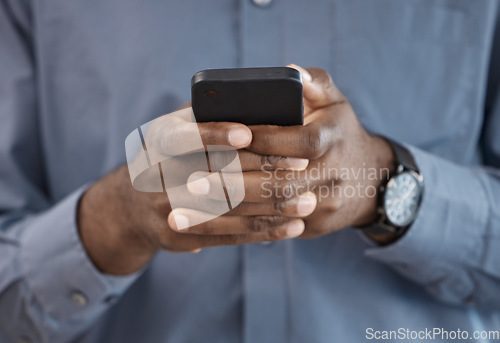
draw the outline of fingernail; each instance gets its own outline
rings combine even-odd
[[[289,157],[285,159],[285,161],[288,170],[302,171],[306,169],[309,163],[308,159],[297,158],[293,158]]]
[[[246,130],[242,128],[237,128],[235,129],[231,129],[229,132],[228,137],[228,141],[231,145],[232,146],[236,148],[239,148],[247,146],[251,143],[251,137],[250,133]]]
[[[312,213],[316,207],[317,202],[316,197],[313,192],[306,192],[299,197],[297,205],[297,210],[300,216],[306,216]]]
[[[194,173],[188,178],[187,187],[191,194],[200,195],[206,195],[209,193],[210,189],[210,183],[204,176],[200,176],[201,173]]]
[[[287,236],[292,237],[296,237],[302,234],[304,230],[305,226],[304,222],[301,220],[294,220],[288,224],[286,231],[287,231]]]
[[[181,214],[175,213],[172,215],[174,216],[175,226],[176,226],[175,229],[179,231],[186,230],[188,227],[189,229],[189,218],[186,216]]]

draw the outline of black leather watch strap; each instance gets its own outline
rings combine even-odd
[[[420,172],[414,159],[411,153],[404,147],[398,143],[390,140],[386,138],[382,137],[389,143],[393,152],[395,158],[396,166],[402,165],[406,168],[414,171],[418,173]]]
[[[391,175],[391,178],[404,170],[400,170],[399,166],[403,166],[405,170],[410,170],[420,174],[419,169],[410,151],[398,143],[397,143],[380,135],[380,137],[387,141],[393,151],[396,170],[395,175]],[[375,235],[391,233],[399,237],[403,236],[406,231],[408,230],[409,226],[403,227],[396,227],[387,222],[385,216],[381,216],[377,221],[371,224],[357,228],[366,233]],[[379,194],[379,208],[383,208],[383,194]],[[384,183],[381,187],[382,191],[385,191]]]

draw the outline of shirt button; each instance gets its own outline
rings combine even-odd
[[[269,6],[272,2],[272,0],[252,0],[253,3],[257,6],[261,7],[265,7]]]
[[[81,292],[77,291],[73,291],[71,294],[71,299],[74,304],[79,307],[83,307],[87,305],[88,301],[87,297]]]
[[[259,243],[264,246],[269,246],[273,244],[275,242],[269,241],[264,241]]]

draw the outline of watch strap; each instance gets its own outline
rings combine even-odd
[[[420,173],[414,158],[409,150],[400,144],[382,136],[379,136],[389,144],[394,155],[396,170],[396,176],[400,171],[397,167],[401,165],[407,170],[411,170]],[[403,227],[397,227],[385,222],[385,218],[382,217],[374,223],[364,226],[358,227],[356,228],[366,233],[375,235],[391,233],[394,234],[398,237],[400,237],[408,230],[409,226]],[[381,203],[379,206],[383,206]]]
[[[414,159],[410,151],[406,148],[398,143],[388,139],[384,137],[381,137],[386,140],[391,147],[395,158],[396,166],[402,165],[406,168],[414,171],[418,173],[420,172]]]

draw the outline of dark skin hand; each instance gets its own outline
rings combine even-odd
[[[158,250],[162,249],[173,252],[195,252],[207,247],[250,243],[255,242],[286,239],[301,236],[305,225],[299,218],[309,215],[314,209],[314,203],[305,213],[300,211],[297,199],[292,199],[282,209],[288,216],[267,216],[269,205],[256,204],[236,207],[228,216],[238,221],[239,230],[232,233],[219,226],[206,234],[179,232],[172,229],[172,222],[167,219],[172,210],[168,197],[163,193],[149,193],[137,191],[132,185],[127,166],[123,166],[98,181],[87,190],[80,201],[78,211],[78,225],[80,236],[89,256],[99,270],[105,273],[117,275],[125,275],[138,271],[148,263]],[[300,169],[305,167],[309,161],[303,159],[263,157],[243,149],[251,143],[252,135],[249,127],[236,123],[212,123],[194,124],[180,120],[172,132],[171,118],[167,116],[148,131],[146,141],[151,140],[161,143],[154,149],[148,149],[151,158],[155,158],[155,154],[171,155],[180,152],[169,150],[178,148],[178,144],[164,144],[163,139],[169,140],[175,135],[189,145],[193,135],[199,134],[204,144],[230,146],[239,150],[242,171],[261,170],[266,163],[268,168]],[[200,154],[196,153],[189,155],[182,155],[171,162],[172,176],[188,176]],[[221,202],[207,199],[199,202],[196,208],[208,210],[220,206]],[[226,152],[222,151],[213,153],[211,163],[221,159],[220,165],[225,165]],[[180,202],[189,205],[194,196],[179,193]],[[191,113],[191,108],[184,110],[175,120]],[[205,229],[213,227],[211,222],[204,224]]]
[[[371,196],[373,189],[379,186],[386,173],[376,178],[356,177],[341,177],[341,172],[320,173],[321,177],[313,176],[311,172],[315,168],[321,171],[350,169],[354,171],[371,168],[375,170],[393,170],[394,164],[391,149],[383,139],[368,134],[359,123],[352,108],[325,71],[318,69],[304,69],[297,67],[302,73],[304,80],[305,125],[292,127],[260,126],[247,127],[236,123],[208,123],[198,124],[203,142],[215,145],[229,145],[238,149],[243,172],[245,195],[242,203],[227,214],[198,225],[177,227],[177,223],[184,223],[198,219],[225,201],[205,188],[188,187],[188,191],[200,199],[198,208],[176,208],[173,213],[166,194],[138,192],[132,187],[127,167],[120,168],[94,184],[84,195],[80,203],[78,219],[80,235],[89,255],[99,270],[106,273],[120,275],[130,274],[143,268],[160,249],[175,252],[196,252],[206,247],[288,239],[296,237],[315,238],[352,226],[369,224],[376,219],[376,198]],[[226,173],[224,178],[229,195],[239,190],[230,184],[234,174]],[[379,243],[389,243],[396,238],[390,235],[371,237]],[[238,139],[231,138],[231,132],[237,133]],[[220,152],[220,158],[224,158],[224,152]],[[206,172],[194,172],[198,176]]]
[[[244,173],[245,199],[240,208],[260,203],[265,214],[286,215],[285,204],[299,196],[316,196],[317,204],[314,213],[304,218],[305,229],[300,238],[314,238],[340,230],[349,226],[360,226],[370,224],[376,220],[377,199],[375,195],[378,187],[394,168],[393,154],[388,144],[381,138],[368,134],[361,125],[347,100],[335,85],[326,71],[319,69],[305,70],[297,66],[293,66],[301,71],[304,81],[305,126],[280,127],[276,126],[251,126],[253,138],[248,150],[260,155],[282,156],[309,159],[308,169],[301,171],[279,170],[273,172],[259,171],[248,171]],[[244,220],[244,216],[235,217],[221,216],[204,225],[199,225],[178,232],[207,234],[216,231],[216,227],[229,227],[233,233],[242,233],[244,229],[238,223]],[[204,213],[195,210],[177,209],[173,213],[194,218],[203,217]],[[219,194],[211,192],[204,194],[193,188],[192,193],[209,199],[223,201]],[[396,238],[390,234],[370,237],[382,244],[390,243]],[[227,173],[224,177],[229,196],[234,189],[232,179],[237,177],[233,174]],[[200,176],[207,176],[207,172],[195,173]],[[345,175],[344,170],[350,171],[350,175]],[[374,170],[375,174],[366,173]],[[172,227],[176,224],[171,219]]]

